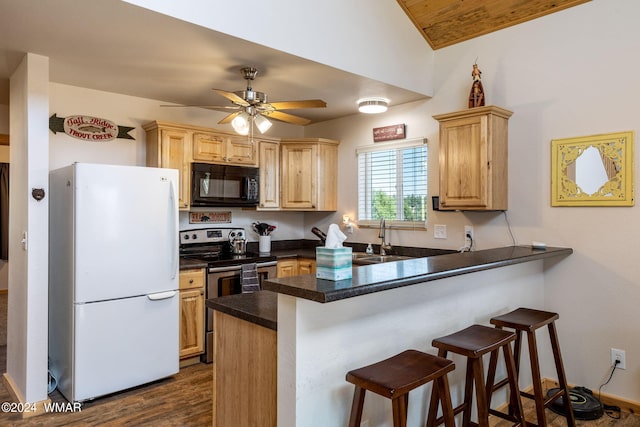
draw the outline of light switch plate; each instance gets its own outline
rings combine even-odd
[[[446,225],[442,225],[436,224],[434,226],[434,238],[439,239],[446,239],[447,237],[447,230]]]

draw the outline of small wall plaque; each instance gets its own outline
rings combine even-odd
[[[189,222],[193,224],[200,223],[231,223],[231,211],[225,212],[190,212]]]
[[[72,137],[86,141],[103,142],[110,141],[116,138],[129,139],[135,139],[127,133],[135,128],[134,127],[120,126],[109,120],[90,116],[76,115],[66,117],[58,117],[55,112],[49,119],[49,128],[53,133],[62,132]]]
[[[374,142],[379,142],[392,140],[405,139],[405,132],[406,124],[397,124],[383,127],[373,128],[373,136]]]

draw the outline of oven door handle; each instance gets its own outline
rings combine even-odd
[[[237,271],[242,269],[242,265],[231,265],[233,266],[210,267],[208,271],[210,273],[228,272],[233,271]],[[277,265],[277,261],[268,261],[266,262],[262,262],[256,263],[256,268],[272,267]]]

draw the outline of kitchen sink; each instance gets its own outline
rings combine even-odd
[[[360,252],[354,252],[352,255],[352,260],[353,264],[358,264],[362,265],[371,264],[390,262],[404,260],[409,259],[412,257],[397,255],[378,255],[368,254]]]

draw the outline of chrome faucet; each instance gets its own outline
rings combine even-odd
[[[390,250],[391,249],[391,245],[386,244],[385,241],[385,233],[386,223],[384,218],[382,218],[380,222],[380,227],[379,236],[378,236],[381,240],[380,250],[380,254],[381,256],[385,256],[386,254],[386,250]]]

